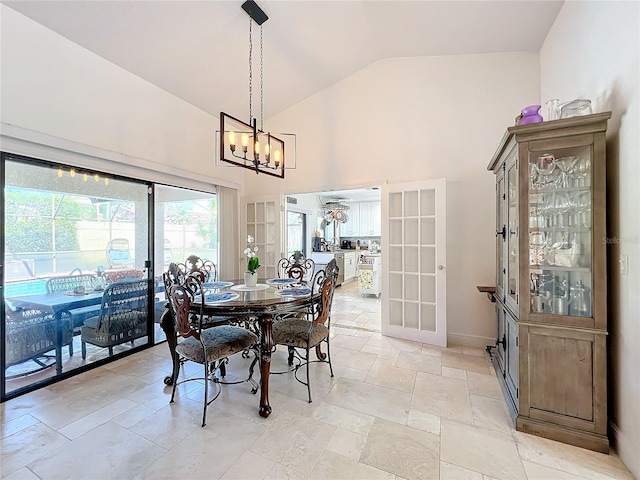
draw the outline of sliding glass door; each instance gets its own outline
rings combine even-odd
[[[2,303],[4,354],[1,365],[4,375],[3,395],[69,372],[149,343],[151,323],[148,318],[155,299],[156,284],[149,274],[150,260],[149,237],[151,188],[148,183],[119,178],[92,171],[45,163],[3,153],[4,181]]]

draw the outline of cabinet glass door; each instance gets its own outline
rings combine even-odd
[[[497,197],[496,226],[496,256],[497,260],[496,279],[497,293],[504,302],[504,287],[505,265],[504,259],[505,255],[505,213],[505,203],[504,174],[500,173],[497,177],[496,193]]]
[[[591,293],[592,269],[592,191],[591,186],[592,164],[592,153],[590,145],[543,152],[530,152],[528,162],[529,184],[529,255],[530,313],[592,317]]]
[[[519,271],[518,214],[518,173],[517,160],[514,158],[512,162],[507,165],[506,201],[507,207],[507,220],[505,236],[507,245],[507,262],[506,295],[507,303],[510,303],[517,312],[518,305],[518,291],[519,285],[518,275]]]

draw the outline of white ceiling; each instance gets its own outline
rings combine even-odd
[[[264,52],[264,116],[268,118],[376,61],[391,57],[429,56],[515,51],[538,51],[561,7],[562,1],[297,1],[257,0],[270,19],[263,26]],[[223,111],[248,121],[248,40],[249,16],[240,8],[244,0],[230,1],[120,1],[74,0],[26,1],[0,0],[4,4],[121,67],[213,115]],[[254,66],[254,101],[259,98],[259,68]],[[254,23],[254,55],[259,56],[259,28]],[[259,118],[259,102],[254,102],[253,115]]]

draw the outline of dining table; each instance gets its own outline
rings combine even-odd
[[[204,297],[201,293],[196,295],[191,305],[191,310],[195,313],[200,313],[201,309],[205,318],[219,318],[219,322],[206,323],[212,327],[223,324],[237,325],[253,330],[259,337],[260,393],[259,415],[266,418],[271,414],[272,408],[269,402],[269,380],[273,347],[272,324],[279,316],[286,315],[306,305],[310,306],[320,298],[320,294],[304,284],[290,279],[269,279],[259,278],[255,287],[245,285],[243,280],[203,283]],[[166,335],[173,366],[172,375],[165,378],[165,385],[173,385],[179,373],[179,364],[175,361],[176,355],[177,336],[175,330],[175,319],[170,308],[167,308],[161,322],[161,327]]]
[[[31,309],[38,310],[47,314],[54,314],[56,321],[55,361],[56,374],[62,374],[62,356],[63,330],[62,317],[65,312],[71,312],[76,309],[92,306],[100,305],[102,301],[103,290],[92,290],[80,293],[70,292],[58,292],[11,297],[6,300],[16,308]],[[68,325],[67,328],[72,329],[72,325]]]

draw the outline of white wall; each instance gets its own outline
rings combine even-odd
[[[559,98],[562,102],[578,98],[591,98],[595,112],[612,110],[607,137],[608,232],[609,290],[609,409],[615,447],[622,459],[636,477],[640,478],[640,393],[640,210],[640,127],[639,116],[640,3],[634,2],[565,2],[541,50],[541,99]],[[618,261],[621,254],[629,255],[629,275],[620,275]]]
[[[119,173],[131,173],[131,159],[137,159],[149,169],[185,176],[207,182],[235,186],[242,185],[243,175],[237,168],[215,167],[214,162],[214,134],[219,125],[218,119],[135,76],[5,6],[0,4],[0,37],[2,60],[0,78],[0,121],[54,137],[128,156],[124,163],[113,170]]]
[[[317,192],[326,189],[341,189],[418,179],[447,178],[447,296],[448,328],[450,342],[483,346],[496,340],[494,308],[476,289],[476,285],[494,285],[495,270],[494,239],[495,211],[495,177],[486,168],[507,126],[511,126],[522,107],[539,102],[539,58],[537,53],[508,53],[501,54],[389,59],[375,63],[269,120],[267,127],[275,131],[295,132],[297,136],[297,169],[286,172],[286,182],[249,174],[245,178],[247,191],[287,193],[287,188],[295,188],[295,192]]]

